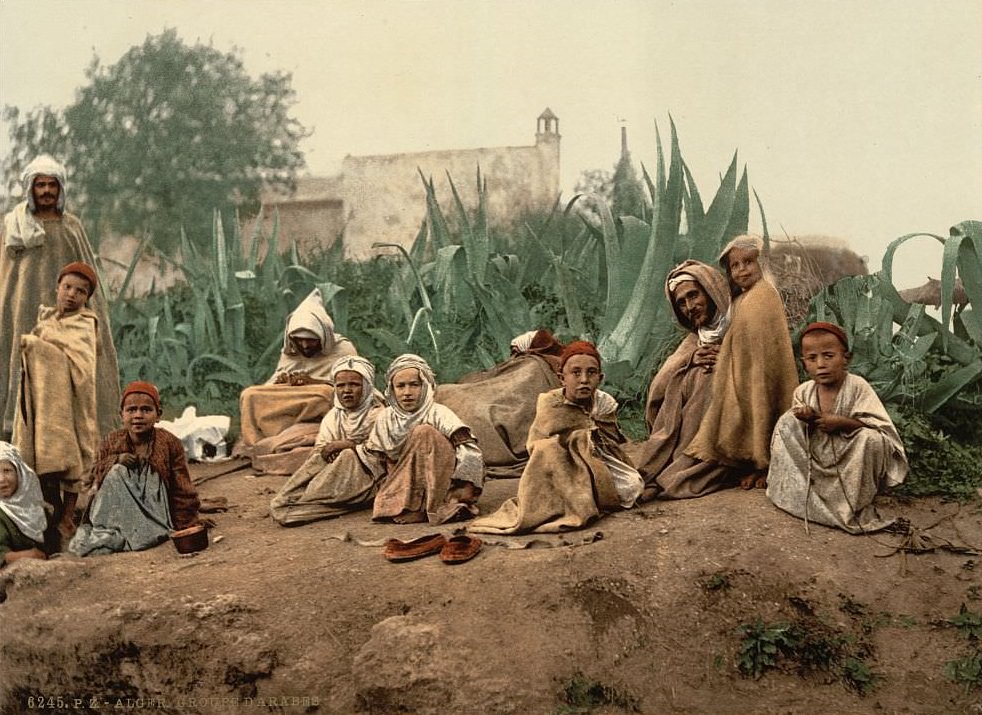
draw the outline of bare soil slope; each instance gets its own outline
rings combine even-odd
[[[0,573],[0,712],[305,713],[774,713],[974,713],[982,710],[982,691],[969,692],[942,677],[944,663],[964,653],[965,639],[944,621],[957,615],[962,604],[979,611],[979,557],[940,549],[919,555],[890,554],[903,538],[897,534],[858,537],[803,523],[776,510],[760,492],[731,491],[687,502],[660,502],[606,517],[589,529],[560,536],[494,537],[473,561],[449,567],[435,557],[397,565],[383,560],[380,543],[385,537],[414,538],[435,530],[424,525],[374,525],[366,512],[291,529],[280,528],[266,515],[269,499],[284,479],[238,471],[201,482],[202,497],[226,496],[229,511],[213,515],[212,545],[204,552],[180,557],[169,543],[141,554],[17,563]],[[959,544],[982,545],[981,508],[924,500],[903,504],[887,498],[882,506],[923,529],[941,520],[927,535]],[[797,642],[756,680],[738,670],[740,626],[789,624]],[[481,506],[488,512],[514,493],[517,480],[490,482]],[[216,467],[195,466],[196,480],[214,474]]]

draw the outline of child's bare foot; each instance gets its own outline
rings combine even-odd
[[[638,499],[639,503],[646,503],[654,500],[663,490],[661,487],[656,484],[645,487]]]
[[[66,513],[65,517],[58,523],[58,532],[63,544],[67,544],[77,531],[77,527],[72,518]]]
[[[755,472],[754,477],[754,487],[758,489],[762,489],[767,487],[767,474],[766,470],[761,472]]]
[[[425,511],[417,511],[415,512],[404,512],[392,518],[394,523],[403,524],[421,523],[427,521],[427,516]]]
[[[476,502],[482,490],[477,487],[472,482],[460,481],[448,492],[448,501],[453,501],[470,504]]]
[[[745,490],[749,490],[753,488],[755,484],[756,478],[755,474],[751,473],[741,478],[740,483],[740,487]]]
[[[33,559],[44,560],[49,557],[42,551],[36,548],[31,548],[31,549],[19,551],[8,551],[5,557],[5,562],[10,563],[22,559]]]

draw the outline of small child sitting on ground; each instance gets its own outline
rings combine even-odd
[[[155,425],[160,419],[162,407],[158,390],[151,382],[134,381],[123,390],[120,411],[123,428],[110,433],[103,438],[89,475],[95,490],[87,516],[68,546],[68,550],[77,555],[106,554],[147,549],[166,541],[171,531],[181,531],[199,523],[199,498],[190,477],[184,448],[180,439]]]
[[[898,433],[877,395],[866,380],[847,371],[851,357],[846,333],[837,325],[821,322],[808,325],[801,337],[801,358],[810,379],[794,391],[792,408],[780,418],[773,436],[767,495],[776,506],[797,517],[831,526],[856,534],[882,529],[892,523],[893,519],[881,519],[872,503],[880,488],[894,486],[904,481],[908,466],[905,452]]]
[[[59,539],[67,543],[75,531],[75,509],[79,494],[88,488],[87,475],[99,440],[97,416],[96,381],[98,318],[95,312],[85,306],[97,287],[97,276],[93,267],[84,262],[74,262],[63,267],[58,276],[55,307],[40,305],[37,323],[31,333],[21,336],[22,371],[13,440],[24,460],[39,476],[44,499],[55,508],[45,539],[49,551],[59,550]]]
[[[372,520],[400,523],[427,523],[434,525],[471,517],[479,513],[477,502],[484,485],[484,466],[482,454],[470,429],[453,411],[435,401],[436,385],[435,375],[427,362],[418,355],[404,354],[394,359],[386,373],[385,406],[378,414],[367,438],[357,449],[359,458],[372,472],[378,487],[373,503]]]
[[[645,486],[642,477],[625,456],[621,446],[626,440],[617,426],[617,402],[612,396],[598,388],[603,379],[600,354],[592,343],[576,340],[565,348],[560,359],[562,387],[539,394],[536,415],[528,436],[529,461],[520,478],[516,497],[509,499],[494,514],[475,520],[467,531],[498,534],[520,534],[532,532],[559,532],[581,528],[607,512],[633,507]]]
[[[38,478],[31,468],[25,464],[16,448],[10,443],[0,441],[0,567],[23,558],[45,559],[47,555],[41,550],[46,522],[41,491]]]
[[[322,420],[314,449],[300,468],[292,475],[271,500],[270,513],[274,521],[284,526],[303,524],[372,506],[378,485],[372,473],[362,462],[356,452],[357,446],[366,440],[384,403],[384,397],[374,389],[375,369],[371,362],[359,356],[346,356],[337,361],[329,374],[334,385],[334,406]]]

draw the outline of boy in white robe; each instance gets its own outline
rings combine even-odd
[[[801,357],[806,370],[813,379],[800,385],[794,392],[792,408],[779,419],[772,438],[767,495],[776,506],[806,521],[839,528],[854,534],[871,532],[889,526],[894,520],[881,518],[872,503],[879,490],[903,483],[908,467],[905,451],[897,431],[881,402],[867,381],[848,372],[850,354],[846,334],[839,326],[829,323],[812,323],[802,332]]]

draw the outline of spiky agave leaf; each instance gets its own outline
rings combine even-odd
[[[611,362],[626,361],[636,366],[653,339],[662,340],[666,333],[674,332],[674,325],[666,310],[662,292],[665,278],[672,265],[682,212],[683,168],[677,134],[672,123],[671,159],[666,185],[654,205],[653,214],[658,221],[650,227],[648,246],[636,280],[630,287],[630,296],[625,309],[613,329],[602,337],[598,346],[605,359]]]
[[[427,209],[427,221],[432,248],[435,251],[451,243],[451,234],[445,217],[438,203],[432,178],[427,180],[420,169],[416,168],[424,184]]]
[[[730,164],[721,180],[720,185],[705,215],[705,219],[700,225],[700,233],[691,238],[692,250],[689,257],[694,259],[713,264],[725,243],[736,234],[730,235],[730,226],[738,198],[738,190],[736,177],[738,166],[738,155],[735,151]]]
[[[484,204],[484,191],[481,185],[479,167],[478,170],[478,219],[473,227],[449,171],[447,177],[451,190],[461,228],[461,243],[465,251],[466,262],[474,281],[479,285],[485,285],[485,278],[490,249],[490,241],[487,230],[487,223],[486,216],[481,219],[481,214],[486,210]]]

